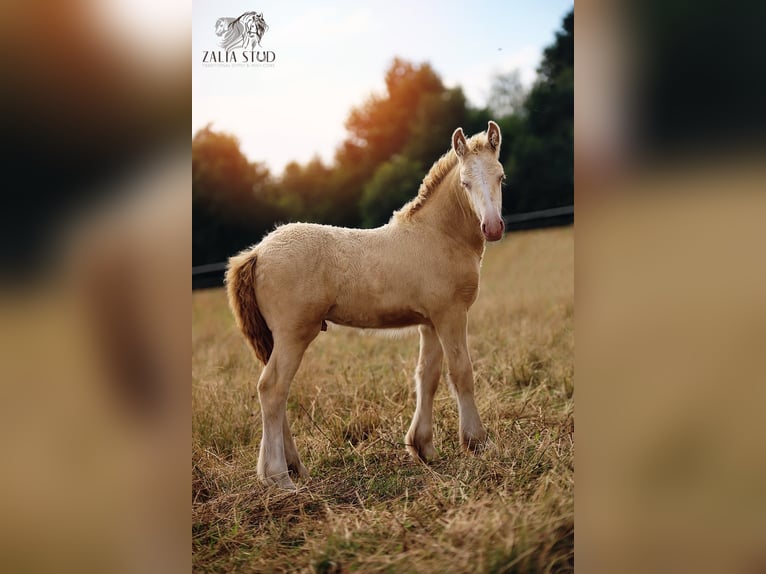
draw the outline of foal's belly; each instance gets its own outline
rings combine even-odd
[[[429,323],[427,317],[414,309],[403,307],[395,307],[363,309],[354,309],[337,305],[330,309],[325,319],[333,323],[349,327],[379,329],[404,327]]]

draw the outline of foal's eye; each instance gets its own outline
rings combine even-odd
[[[465,188],[470,190],[471,189],[471,185],[470,182],[462,181],[461,180],[461,185]]]

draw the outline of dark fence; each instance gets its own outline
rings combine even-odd
[[[572,224],[574,220],[574,205],[564,206],[525,213],[506,215],[504,219],[507,231],[531,229],[567,225]]]
[[[218,287],[223,286],[224,274],[226,267],[226,262],[215,263],[202,265],[192,267],[192,286],[193,290],[200,289]]]
[[[507,231],[514,231],[568,225],[572,224],[574,220],[574,205],[565,206],[532,212],[507,215],[504,219]],[[226,268],[226,262],[215,263],[193,266],[192,271],[192,290],[219,287],[223,286],[224,273]]]

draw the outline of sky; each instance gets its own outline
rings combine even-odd
[[[543,49],[552,42],[564,16],[572,6],[572,0],[500,1],[432,1],[376,0],[361,2],[357,0],[302,1],[246,0],[194,0],[192,33],[193,53],[193,99],[192,134],[209,123],[213,129],[233,134],[240,140],[242,150],[251,161],[263,162],[277,175],[290,160],[305,163],[316,155],[330,165],[336,148],[347,136],[344,124],[352,107],[361,105],[372,93],[385,93],[384,74],[395,56],[417,63],[429,62],[448,87],[461,85],[471,105],[484,106],[493,75],[519,69],[524,84],[532,84]],[[274,51],[275,59],[273,67],[206,66],[202,63],[204,50],[219,50],[214,29],[218,17],[235,17],[248,10],[262,13],[269,28],[263,36],[260,49]]]

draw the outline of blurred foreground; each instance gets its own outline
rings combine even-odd
[[[578,564],[584,572],[763,572],[766,568],[766,424],[760,410],[766,398],[761,362],[766,338],[766,268],[763,250],[766,243],[766,126],[763,79],[752,74],[758,58],[763,5],[739,3],[621,2],[597,1],[579,5],[576,53],[575,162],[578,223],[576,292],[578,415],[576,511]]]
[[[624,193],[580,214],[577,253],[577,335],[578,429],[577,474],[578,562],[587,572],[757,572],[766,569],[766,464],[762,407],[766,399],[762,362],[766,333],[766,268],[763,254],[766,174],[761,166],[728,166],[709,168],[699,166],[614,184],[613,192]]]
[[[3,398],[0,402],[0,447],[5,455],[0,483],[0,569],[7,572],[183,572],[188,561],[189,353],[189,201],[184,201],[190,184],[189,161],[182,157],[165,163],[134,182],[135,192],[82,219],[67,237],[58,264],[61,269],[46,282],[3,293],[0,299]]]
[[[173,572],[189,570],[189,511],[188,270],[191,264],[191,168],[186,139],[190,114],[189,7],[176,1],[150,7],[142,2],[87,0],[59,2],[9,0],[0,7],[0,72],[3,78],[0,113],[4,141],[0,224],[0,436],[3,464],[0,479],[0,572]]]

